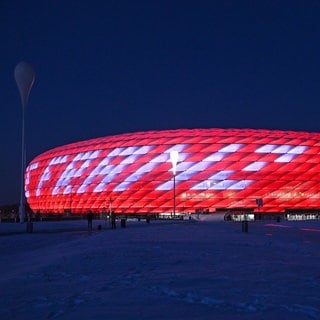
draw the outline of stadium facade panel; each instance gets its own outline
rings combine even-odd
[[[25,172],[25,194],[31,209],[35,212],[60,214],[68,211],[81,214],[91,210],[98,213],[108,212],[110,208],[118,214],[135,214],[173,212],[173,173],[169,155],[172,150],[178,151],[179,157],[175,178],[176,212],[184,212],[207,211],[211,212],[241,208],[264,212],[283,212],[290,209],[320,209],[320,134],[303,132],[244,129],[181,129],[179,130],[153,131],[124,134],[87,140],[58,147],[41,154],[31,161]]]

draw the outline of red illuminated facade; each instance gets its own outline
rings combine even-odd
[[[70,144],[50,150],[36,157],[27,167],[25,175],[25,188],[27,200],[31,208],[35,212],[60,214],[68,211],[81,214],[91,210],[98,213],[107,212],[112,208],[117,214],[136,214],[173,212],[173,173],[169,155],[172,150],[178,151],[179,158],[176,168],[175,184],[176,212],[194,212],[199,209],[213,212],[240,208],[266,212],[282,212],[293,209],[320,209],[320,133],[242,129],[183,129],[181,130],[140,132],[93,139]],[[263,204],[259,209],[257,204]]]

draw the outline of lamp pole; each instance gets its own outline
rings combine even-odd
[[[179,159],[179,154],[177,150],[171,150],[170,153],[170,160],[172,164],[173,178],[173,214],[173,215],[175,219],[176,209],[176,194],[175,185],[176,169],[177,163]]]
[[[19,212],[20,222],[24,224],[25,216],[25,205],[24,180],[24,176],[26,165],[26,155],[25,132],[25,117],[26,109],[30,92],[34,82],[35,76],[34,70],[31,64],[22,61],[22,62],[18,63],[15,68],[14,73],[15,80],[17,84],[21,99],[22,107],[22,132],[21,137],[22,141],[21,152],[21,178],[20,201],[20,208]]]
[[[112,199],[110,196],[109,201],[109,224],[111,227],[113,215],[112,210]]]
[[[176,174],[174,172],[173,177],[173,181],[174,189],[173,187],[174,197],[173,195],[174,199],[174,209],[173,214],[175,219],[176,211],[176,202],[175,187],[175,178]]]

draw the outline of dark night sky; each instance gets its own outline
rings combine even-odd
[[[71,142],[97,137],[141,130],[206,127],[237,128],[256,128],[313,131],[320,131],[320,116],[318,112],[320,100],[320,2],[315,0],[303,1],[256,1],[227,1],[122,0],[112,1],[48,1],[0,0],[0,25],[1,45],[0,54],[1,158],[0,204],[19,202],[20,186],[21,121],[21,104],[13,73],[18,62],[27,61],[33,65],[36,73],[36,81],[31,91],[26,118],[27,162],[48,149]]]

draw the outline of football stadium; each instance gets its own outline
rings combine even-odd
[[[49,150],[39,155],[28,164],[25,174],[25,192],[28,203],[33,212],[44,214],[83,214],[91,210],[96,213],[114,212],[120,215],[139,215],[173,213],[186,214],[201,212],[206,213],[227,213],[248,212],[256,215],[278,213],[305,214],[317,214],[320,209],[320,133],[271,130],[239,129],[180,129],[174,130],[152,131],[122,134],[92,139],[69,144]]]

